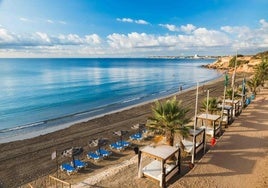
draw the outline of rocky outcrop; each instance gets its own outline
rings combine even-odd
[[[254,67],[262,62],[262,58],[268,58],[268,51],[265,52],[259,53],[255,55],[249,55],[243,56],[245,55],[239,55],[237,56],[237,60],[235,61],[236,56],[226,56],[220,57],[214,62],[210,64],[204,66],[204,67],[214,69],[220,70],[224,70],[230,72],[232,72],[234,69],[235,62],[237,64],[236,69],[237,72],[253,73],[254,71]]]

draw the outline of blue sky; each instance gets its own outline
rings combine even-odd
[[[0,57],[139,57],[171,55],[233,55],[237,51],[241,54],[253,54],[257,52],[268,50],[268,15],[267,10],[268,0],[163,0],[48,0],[0,0]]]

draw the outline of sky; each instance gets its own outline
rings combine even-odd
[[[206,55],[220,55],[251,54],[268,50],[268,0],[263,0],[0,0],[0,58],[12,57],[126,57],[171,56]]]

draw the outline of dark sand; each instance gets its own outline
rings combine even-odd
[[[82,123],[76,124],[68,128],[44,135],[21,141],[16,141],[8,143],[0,144],[0,187],[16,187],[32,181],[38,178],[56,172],[56,162],[51,160],[51,153],[56,150],[60,152],[67,148],[74,146],[82,146],[84,149],[84,153],[81,159],[86,159],[85,155],[90,149],[87,144],[90,139],[104,137],[114,141],[118,139],[112,133],[112,131],[121,130],[127,130],[132,131],[131,126],[138,123],[145,123],[151,112],[151,107],[153,103],[147,103],[122,111],[107,115]],[[211,97],[222,96],[223,92],[223,77],[219,79],[206,84],[199,89],[199,104],[206,96],[205,90],[209,88]],[[184,91],[177,94],[177,99],[182,100],[182,104],[190,109],[188,116],[190,117],[194,117],[195,97],[196,89],[194,88]],[[105,163],[109,166],[109,162],[103,161],[104,165],[98,165],[89,163],[92,168],[81,173],[82,176],[76,175],[68,180],[75,181],[94,173],[94,171],[100,171],[105,169]],[[134,151],[129,150],[122,153],[115,153],[111,163],[117,163],[130,156]],[[58,163],[61,163],[64,159],[60,158]],[[240,80],[238,84],[242,84]]]

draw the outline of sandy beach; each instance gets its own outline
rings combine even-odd
[[[109,168],[122,163],[127,160],[131,159],[135,155],[132,148],[120,153],[118,152],[114,152],[110,160],[105,160],[98,164],[96,164],[91,161],[87,160],[85,156],[88,151],[93,149],[88,147],[88,142],[90,139],[102,137],[108,138],[111,142],[119,139],[113,135],[111,131],[122,130],[129,130],[132,134],[131,126],[137,123],[144,123],[150,115],[152,102],[147,104],[139,105],[127,110],[121,111],[91,120],[87,122],[77,124],[68,128],[34,138],[2,144],[0,148],[0,177],[1,187],[16,187],[32,181],[39,177],[46,176],[53,173],[55,174],[56,168],[55,161],[51,161],[51,153],[56,150],[60,153],[65,149],[74,146],[81,146],[84,148],[84,152],[80,159],[86,160],[89,164],[88,168],[76,175],[70,177],[60,173],[61,178],[73,184],[76,184],[91,176],[93,176]],[[136,165],[129,164],[128,167],[133,175],[132,180],[128,180],[121,174],[128,174],[124,170],[120,169],[118,175],[120,178],[115,177],[117,181],[112,180],[115,185],[105,185],[105,182],[100,182],[100,186],[107,187],[125,187],[125,183],[120,183],[120,179],[124,180],[124,182],[128,182],[128,188],[134,185],[136,181],[142,187],[155,187],[156,184],[146,179],[141,179],[137,180],[135,170]],[[223,76],[222,78],[204,85],[200,89],[199,100],[202,101],[202,99],[206,97],[206,89],[210,89],[210,96],[221,96],[223,92]],[[194,113],[195,95],[195,87],[186,91],[181,92],[177,94],[177,98],[183,101],[183,105],[190,109],[189,117],[193,117]],[[59,163],[70,160],[59,158]],[[146,142],[142,143],[135,143],[139,146],[146,145]]]
[[[267,12],[268,0],[244,1],[201,1],[191,0],[187,1],[171,0],[167,1],[91,0],[78,1],[28,0],[0,0],[0,188],[183,188],[268,188],[268,16]]]

